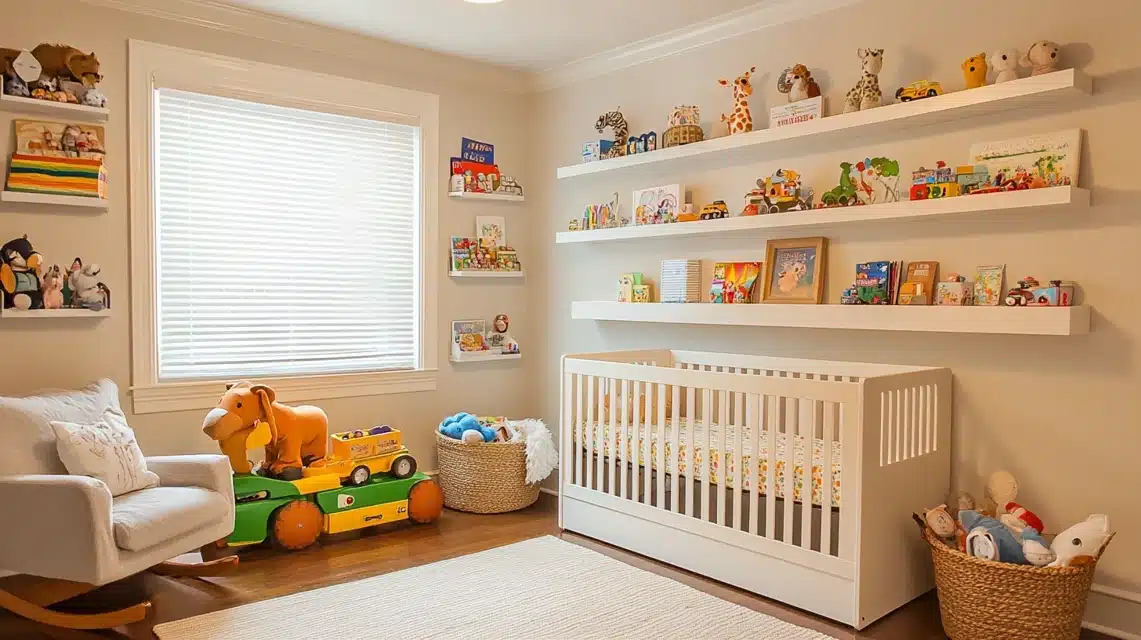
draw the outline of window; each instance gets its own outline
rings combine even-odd
[[[213,406],[225,380],[268,378],[286,400],[435,388],[435,308],[434,211],[435,156],[436,96],[142,43],[131,42],[131,120],[133,147],[133,289],[136,412]],[[249,82],[233,84],[235,64],[248,71]]]

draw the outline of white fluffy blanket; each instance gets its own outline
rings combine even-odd
[[[558,455],[551,433],[548,428],[541,420],[535,419],[516,420],[507,422],[512,431],[511,441],[524,441],[526,445],[526,483],[531,484],[540,482],[550,475],[558,465]]]

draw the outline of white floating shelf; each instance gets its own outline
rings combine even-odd
[[[1055,72],[909,102],[892,104],[870,110],[830,116],[799,124],[710,139],[701,142],[643,153],[559,168],[556,175],[560,179],[649,165],[654,169],[698,166],[703,160],[715,166],[764,158],[778,158],[779,154],[820,141],[854,140],[876,131],[909,129],[968,117],[973,118],[997,112],[1021,110],[1092,92],[1092,79],[1080,71],[1068,69]]]
[[[667,224],[630,226],[615,228],[560,232],[556,236],[556,243],[597,242],[640,238],[682,236],[768,230],[784,232],[795,230],[814,230],[871,221],[921,219],[983,213],[994,215],[1017,210],[1068,207],[1084,209],[1090,205],[1089,190],[1066,186],[958,197],[812,210]]]
[[[85,208],[105,210],[110,206],[106,198],[36,193],[13,191],[0,191],[0,202],[17,203]]]
[[[522,354],[502,354],[479,352],[465,352],[458,355],[453,354],[449,357],[449,361],[453,363],[494,362],[521,359]]]
[[[1045,335],[1076,335],[1089,333],[1090,311],[1087,306],[1065,307],[1035,307],[1031,308],[873,305],[729,304],[696,303],[686,304],[651,303],[623,303],[607,301],[572,301],[571,316],[575,319],[706,325],[722,325],[953,333]]]
[[[452,198],[482,200],[494,200],[501,201],[524,202],[524,195],[518,195],[495,193],[467,192],[449,192],[448,196]]]
[[[20,310],[13,308],[0,311],[0,319],[47,319],[70,318],[104,318],[111,316],[111,309],[96,311],[80,308]]]
[[[66,103],[0,94],[0,110],[50,116],[58,118],[96,122],[105,122],[109,116],[109,109],[76,104]]]
[[[448,276],[455,278],[524,278],[524,271],[495,271],[473,270],[465,270],[463,271],[449,271]]]

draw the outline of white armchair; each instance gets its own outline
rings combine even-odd
[[[149,602],[106,614],[78,615],[60,613],[45,607],[89,590],[154,567],[164,567],[164,561],[215,543],[233,532],[235,507],[229,459],[221,455],[147,457],[148,468],[160,477],[160,486],[112,497],[107,485],[95,478],[68,475],[55,452],[50,420],[94,423],[108,406],[118,406],[118,389],[108,379],[80,391],[21,398],[0,398],[0,430],[6,442],[0,449],[0,472],[17,471],[17,475],[0,475],[0,513],[5,515],[0,552],[0,570],[40,577],[41,581],[19,580],[14,583],[26,589],[0,588],[0,605],[18,614],[47,624],[77,628],[105,628],[143,619]],[[197,575],[183,564],[170,568],[169,574]]]

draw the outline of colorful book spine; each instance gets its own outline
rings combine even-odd
[[[14,154],[11,161],[7,184],[7,190],[36,193],[81,196],[105,198],[107,181],[106,169],[102,160],[79,158],[62,158],[20,154]]]

